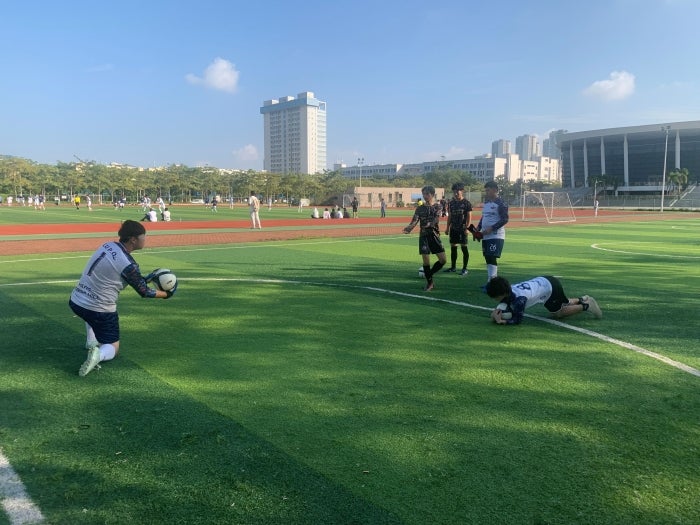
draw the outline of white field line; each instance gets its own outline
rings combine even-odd
[[[3,509],[9,519],[11,525],[22,525],[39,524],[44,522],[44,517],[39,509],[31,500],[28,495],[22,482],[0,449],[0,497]]]
[[[243,282],[255,282],[260,283],[306,285],[358,289],[362,289],[380,293],[448,304],[480,310],[491,311],[491,308],[472,304],[466,302],[443,299],[422,295],[385,289],[376,287],[306,281],[275,279],[223,278],[208,278],[204,277],[190,280],[199,281],[220,281]],[[695,376],[700,377],[700,370],[694,368],[681,362],[669,358],[660,354],[621,340],[590,330],[571,325],[555,320],[531,314],[525,314],[526,317],[551,324],[595,338],[647,356]],[[6,287],[73,283],[73,280],[58,280],[50,281],[0,284],[0,288]],[[186,281],[190,279],[180,279]]]
[[[591,248],[602,251],[631,255],[640,255],[652,257],[670,258],[677,259],[700,259],[700,256],[689,255],[669,254],[664,254],[645,252],[637,252],[624,250],[605,248],[600,244],[591,244]]]
[[[2,498],[2,505],[10,520],[11,525],[26,525],[43,523],[44,518],[40,511],[29,498],[22,483],[0,450],[0,498]],[[378,293],[453,305],[490,312],[491,308],[458,301],[437,298],[419,294],[395,291],[377,287],[327,283],[307,281],[272,279],[226,278],[199,278],[191,280],[200,281],[212,281],[304,285],[356,289],[362,289]],[[673,360],[662,355],[591,330],[574,326],[558,321],[530,314],[524,314],[529,318],[551,324],[595,338],[647,356],[692,375],[700,378],[700,371],[683,363]],[[73,283],[74,281],[61,280],[27,283],[13,283],[0,285],[0,287]]]

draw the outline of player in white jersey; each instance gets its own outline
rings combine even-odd
[[[507,320],[501,318],[501,310],[494,309],[491,314],[492,320],[498,324],[519,324],[523,319],[525,310],[537,304],[543,304],[554,318],[563,318],[586,311],[591,312],[597,319],[602,318],[602,312],[594,298],[587,295],[571,299],[567,298],[560,280],[551,276],[541,276],[512,285],[504,277],[495,277],[486,284],[486,292],[488,296],[499,302],[507,304],[512,314],[512,318]]]
[[[485,259],[487,270],[487,281],[489,281],[498,275],[498,260],[501,256],[505,240],[505,226],[509,220],[508,206],[498,195],[499,188],[495,181],[489,181],[484,185],[485,191],[485,201],[483,206],[482,215],[477,228],[482,234],[482,252]],[[484,291],[486,287],[481,287]]]
[[[100,362],[113,359],[119,351],[119,319],[117,311],[117,302],[119,294],[128,284],[144,298],[170,298],[175,292],[178,286],[167,292],[150,288],[147,283],[152,279],[152,275],[142,276],[138,265],[130,253],[143,248],[146,242],[146,231],[144,226],[137,221],[125,220],[118,233],[119,242],[105,242],[92,255],[70,297],[69,305],[73,312],[85,321],[87,334],[86,348],[88,352],[88,358],[79,369],[79,376],[85,376],[96,367]]]

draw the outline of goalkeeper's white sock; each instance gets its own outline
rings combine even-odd
[[[85,323],[86,327],[86,347],[96,346],[98,342],[97,341],[94,331],[88,323]]]
[[[100,347],[100,361],[106,361],[111,360],[115,357],[116,353],[116,348],[111,344],[105,344]]]
[[[489,281],[498,275],[498,266],[493,264],[487,264],[487,271],[488,279]]]

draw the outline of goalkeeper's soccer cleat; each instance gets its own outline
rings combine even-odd
[[[588,311],[593,314],[595,318],[600,319],[602,318],[602,311],[594,298],[585,294],[582,298],[583,302],[588,305]]]
[[[97,345],[89,350],[87,359],[81,366],[79,370],[79,376],[82,377],[86,376],[90,372],[97,367],[99,369],[99,364],[101,357],[100,353],[100,349]]]

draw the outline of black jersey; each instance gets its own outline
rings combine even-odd
[[[449,201],[449,209],[450,225],[458,227],[467,227],[467,214],[472,211],[472,204],[466,199],[459,200],[457,199],[453,199]]]
[[[420,226],[420,231],[421,235],[432,234],[439,236],[439,220],[441,213],[441,208],[439,204],[436,203],[431,205],[425,204],[417,207],[411,222],[407,228],[410,232],[418,223]]]

